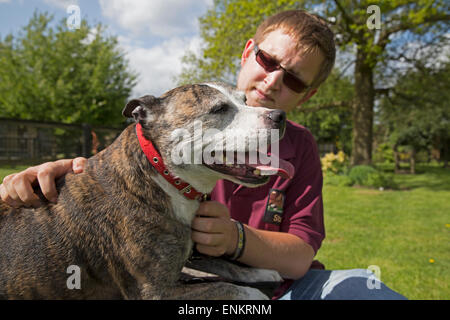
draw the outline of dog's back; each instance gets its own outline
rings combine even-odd
[[[108,298],[118,297],[119,293],[111,290],[112,286],[102,285],[104,281],[108,279],[107,274],[102,275],[102,281],[93,281],[98,275],[98,271],[106,267],[105,261],[100,257],[87,257],[86,252],[98,252],[99,241],[102,237],[97,234],[95,235],[96,241],[89,242],[89,237],[94,237],[86,233],[86,223],[96,223],[90,218],[77,210],[75,201],[70,209],[60,204],[47,204],[37,209],[14,209],[0,201],[0,298],[7,299],[75,299],[88,298],[94,296]],[[84,290],[78,290],[68,285],[68,280],[73,271],[69,267],[76,264],[83,276],[79,278]],[[62,186],[60,197],[61,201],[69,200],[67,187]],[[92,270],[93,260],[98,262],[97,270]]]
[[[166,196],[154,186],[146,187],[144,182],[136,186],[136,190],[130,191],[119,175],[126,175],[130,180],[135,176],[142,178],[142,173],[120,171],[134,166],[129,164],[136,155],[129,138],[134,134],[134,128],[128,128],[122,134],[109,148],[89,159],[85,172],[81,174],[68,174],[57,184],[59,195],[57,204],[45,202],[39,209],[15,209],[0,201],[0,299],[108,299],[134,296],[128,287],[138,288],[135,277],[129,274],[130,265],[139,265],[141,260],[145,260],[152,241],[150,227],[157,231],[160,226],[160,219],[154,217],[155,205],[162,214],[170,209],[170,204],[165,202]],[[69,266],[79,267],[81,290],[68,286],[69,279],[74,272]],[[144,198],[144,194],[150,195],[148,187],[158,194],[149,202]],[[115,160],[124,162],[116,165]],[[167,235],[167,229],[160,234]]]

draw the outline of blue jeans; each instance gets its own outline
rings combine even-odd
[[[340,270],[322,270],[310,269],[303,278],[295,281],[287,291],[279,300],[405,300],[405,297],[393,291],[376,278],[372,272],[364,269]]]

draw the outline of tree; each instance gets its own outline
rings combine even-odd
[[[89,26],[85,19],[81,23],[80,28],[73,31],[67,29],[65,19],[52,28],[53,17],[35,12],[27,26],[16,36],[11,34],[0,40],[0,116],[5,117],[77,123],[86,122],[92,124],[112,125],[122,123],[121,111],[135,83],[136,76],[128,70],[128,64],[118,46],[117,38],[105,36],[105,28],[99,24],[94,27]]]
[[[180,78],[182,82],[212,80],[233,80],[237,71],[239,58],[245,41],[252,36],[260,22],[266,17],[282,10],[295,9],[304,9],[315,12],[327,18],[336,35],[337,44],[341,50],[353,56],[354,67],[353,82],[355,95],[352,104],[353,133],[352,142],[352,164],[366,164],[371,162],[372,150],[374,108],[376,95],[378,92],[376,75],[381,75],[389,59],[400,59],[391,52],[405,43],[405,36],[412,36],[419,41],[447,32],[449,16],[446,0],[433,1],[429,0],[412,1],[406,0],[381,0],[376,2],[376,6],[372,6],[373,1],[339,0],[329,1],[259,0],[250,1],[238,0],[215,0],[213,6],[200,20],[201,33],[204,43],[200,57],[190,52],[186,55],[184,61],[186,66]]]
[[[432,147],[440,151],[442,159],[446,166],[449,157],[448,150],[450,139],[450,120],[448,103],[450,96],[450,57],[450,55],[445,63],[427,66],[416,60],[415,68],[410,70],[399,78],[395,86],[385,96],[381,102],[379,116],[381,120],[387,127],[390,142],[395,152],[399,146],[409,146],[411,150],[411,173],[415,173],[415,154],[422,149],[429,152]],[[398,169],[398,162],[395,167]]]
[[[354,92],[350,77],[339,74],[335,69],[324,84],[323,84],[313,99],[303,104],[301,109],[297,109],[288,113],[288,118],[307,127],[314,135],[318,144],[333,143],[337,150],[342,150],[347,154],[351,154],[352,113],[351,106],[351,102],[354,96]]]

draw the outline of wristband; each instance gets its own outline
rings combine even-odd
[[[232,256],[230,258],[231,260],[235,260],[239,259],[242,255],[244,250],[246,239],[245,234],[244,227],[242,223],[238,221],[235,221],[238,231],[238,241],[236,249]]]

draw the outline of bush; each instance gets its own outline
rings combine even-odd
[[[366,165],[359,165],[352,168],[351,168],[348,175],[349,177],[353,182],[355,184],[363,186],[367,181],[369,175],[377,173],[376,169],[370,166]]]
[[[374,152],[373,157],[373,161],[376,163],[394,163],[394,152],[391,146],[387,143],[383,143],[379,145],[378,146]]]
[[[392,175],[384,174],[383,173],[370,166],[364,165],[360,165],[352,168],[349,173],[349,177],[353,184],[370,187],[379,188],[394,188],[395,186]]]
[[[352,180],[346,175],[340,174],[335,174],[331,172],[328,172],[324,177],[324,184],[342,187],[348,186],[352,186],[353,184]]]

